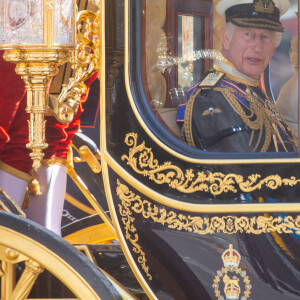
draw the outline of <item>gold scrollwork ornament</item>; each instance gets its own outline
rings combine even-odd
[[[282,186],[294,186],[298,184],[300,180],[293,176],[289,178],[283,178],[277,174],[268,176],[262,179],[260,174],[252,174],[245,178],[241,175],[232,173],[226,174],[220,172],[202,171],[196,171],[192,169],[183,170],[170,162],[165,162],[162,164],[155,158],[151,148],[146,147],[144,141],[138,145],[138,135],[135,133],[130,133],[126,135],[125,142],[130,147],[128,155],[124,155],[120,158],[128,164],[136,173],[148,178],[158,184],[168,184],[171,188],[183,193],[190,194],[196,192],[206,192],[214,195],[218,195],[229,192],[238,193],[238,188],[243,192],[249,193],[260,189],[264,186],[270,189],[275,190]]]
[[[145,219],[149,219],[170,229],[204,235],[217,233],[232,234],[240,233],[244,232],[248,234],[260,234],[272,232],[281,233],[293,233],[300,234],[300,216],[292,217],[293,216],[277,217],[255,216],[250,218],[247,216],[242,216],[238,217],[229,215],[220,217],[216,216],[207,217],[203,217],[186,213],[178,213],[173,210],[158,207],[147,200],[143,200],[140,196],[135,194],[126,186],[118,180],[116,191],[119,198],[122,201],[122,205],[119,205],[120,213],[124,218],[122,220],[126,230],[126,236],[130,237],[130,232],[137,234],[133,224],[134,219],[132,216],[133,213],[142,215]]]
[[[231,300],[239,300],[237,299],[246,300],[250,296],[252,287],[249,278],[244,270],[239,267],[241,257],[238,251],[234,249],[232,244],[230,244],[228,249],[223,252],[222,257],[223,262],[225,266],[220,270],[218,270],[213,282],[214,282],[212,286],[214,289],[215,296],[220,300],[230,299]],[[241,279],[244,283],[244,291],[242,296],[243,297],[239,298],[242,291],[239,283]],[[223,278],[223,289],[225,296],[221,294],[220,288],[221,278]]]
[[[133,251],[138,255],[138,262],[145,273],[149,280],[152,280],[152,276],[149,271],[149,267],[147,263],[146,257],[144,252],[139,244],[139,236],[136,227],[134,226],[134,222],[135,218],[132,215],[131,207],[132,201],[138,200],[141,198],[132,192],[124,185],[120,184],[119,179],[117,182],[118,185],[117,190],[117,194],[122,202],[122,205],[119,204],[119,212],[122,217],[122,221],[124,226],[125,234],[125,238],[131,243],[133,247]]]
[[[101,24],[100,11],[94,13],[90,11],[80,11],[77,15],[77,45],[76,50],[72,52],[72,56],[70,60],[71,66],[75,73],[74,78],[70,78],[68,85],[64,85],[62,91],[57,100],[49,99],[49,108],[60,123],[68,123],[72,121],[78,110],[80,102],[81,96],[86,93],[87,89],[86,85],[84,83],[87,79],[100,69],[99,62],[100,64],[100,48],[101,48],[99,36],[101,36],[101,29],[100,22]]]

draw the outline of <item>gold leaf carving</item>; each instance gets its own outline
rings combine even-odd
[[[133,193],[125,186],[123,184],[121,189],[117,188],[117,194],[122,201],[122,205],[119,205],[119,211],[122,218],[122,222],[124,226],[125,232],[125,238],[130,241],[133,246],[133,251],[138,254],[138,261],[144,271],[149,279],[152,280],[152,277],[149,272],[149,268],[146,261],[145,254],[142,249],[138,243],[139,241],[139,237],[136,229],[133,223],[135,219],[132,215],[131,208],[131,202],[134,202],[136,198],[140,198]],[[124,192],[127,195],[124,198]],[[120,185],[119,180],[117,185]]]
[[[134,252],[138,254],[138,262],[150,281],[153,277],[150,275],[145,254],[139,244],[139,236],[136,228],[134,225],[135,218],[133,214],[141,215],[146,219],[150,219],[153,223],[158,223],[170,229],[203,235],[218,233],[229,234],[243,233],[252,234],[259,234],[272,232],[283,233],[293,233],[300,234],[300,216],[292,217],[293,216],[277,217],[254,216],[252,217],[243,216],[239,217],[233,216],[227,216],[219,217],[215,216],[209,217],[192,216],[184,213],[178,213],[174,211],[161,208],[147,200],[142,200],[140,196],[131,191],[126,185],[122,184],[117,179],[117,186],[116,191],[118,196],[121,201],[119,205],[119,211],[125,232],[125,238],[132,244]]]
[[[219,217],[215,216],[209,217],[192,216],[184,213],[178,213],[174,211],[161,208],[147,200],[142,200],[141,197],[133,193],[129,188],[117,181],[117,194],[122,203],[119,207],[120,213],[122,217],[122,221],[125,226],[126,238],[136,243],[138,240],[138,235],[133,224],[135,219],[131,214],[141,214],[145,219],[149,219],[166,227],[180,231],[185,231],[202,235],[217,233],[233,234],[244,232],[250,234],[259,234],[271,232],[284,233],[293,233],[300,234],[300,216],[292,217],[293,216],[277,217],[254,216],[252,217],[243,216],[239,217],[235,216],[227,216]],[[140,247],[135,245],[136,249],[140,249]]]
[[[251,293],[251,288],[252,288],[250,280],[245,271],[244,271],[240,268],[235,268],[232,270],[231,270],[228,268],[222,268],[221,271],[218,271],[218,275],[215,277],[213,286],[215,295],[218,299],[240,299],[238,298],[225,298],[222,296],[221,295],[219,288],[220,281],[220,277],[225,276],[222,278],[225,278],[226,277],[228,273],[233,272],[236,274],[241,276],[245,285],[245,289],[243,295],[241,299],[245,300],[248,299]]]
[[[90,11],[82,11],[77,14],[77,46],[70,61],[75,74],[74,78],[70,78],[68,85],[63,86],[63,88],[58,98],[58,104],[50,103],[50,108],[60,123],[68,123],[72,121],[78,110],[81,97],[88,90],[84,82],[93,74],[99,70],[100,55],[101,43],[99,38],[102,29],[100,25],[101,21],[100,12],[94,13]]]
[[[238,188],[244,192],[250,192],[261,189],[264,186],[270,189],[275,190],[282,186],[294,186],[300,182],[300,180],[293,176],[289,178],[282,178],[278,175],[271,175],[261,179],[261,175],[257,174],[253,174],[245,178],[241,175],[232,173],[227,174],[227,175],[220,172],[200,171],[196,171],[192,169],[183,170],[170,162],[165,162],[161,164],[155,158],[151,148],[147,148],[144,141],[139,146],[137,142],[138,136],[136,133],[130,133],[126,135],[125,142],[130,147],[128,155],[123,155],[122,160],[127,161],[127,164],[137,173],[149,178],[151,180],[158,184],[167,184],[172,188],[177,190],[182,193],[207,192],[211,193],[213,195],[218,195],[230,192],[237,193]]]

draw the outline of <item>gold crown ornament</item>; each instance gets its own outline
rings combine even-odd
[[[241,259],[240,255],[237,251],[233,249],[233,245],[231,243],[229,246],[229,249],[225,250],[222,255],[222,259],[225,267],[232,267],[237,268],[239,265]]]

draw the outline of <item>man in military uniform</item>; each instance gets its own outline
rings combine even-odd
[[[281,34],[284,30],[279,18],[289,9],[289,0],[221,0],[216,7],[218,13],[226,19],[226,23],[221,30],[222,50],[213,67],[193,91],[186,107],[182,133],[188,144],[205,151],[239,152],[296,151],[297,140],[292,130],[279,114],[273,102],[259,86],[260,76],[268,65],[281,39]]]

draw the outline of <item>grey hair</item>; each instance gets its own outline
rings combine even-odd
[[[236,27],[237,26],[230,22],[227,22],[225,26],[225,34],[228,40],[231,40],[233,36],[234,31]]]
[[[227,22],[225,26],[226,31],[225,32],[226,35],[229,40],[231,40],[235,29],[235,27],[237,26],[230,22]],[[280,32],[275,32],[275,42],[274,46],[277,48],[279,45],[281,41],[282,37],[282,33]]]

